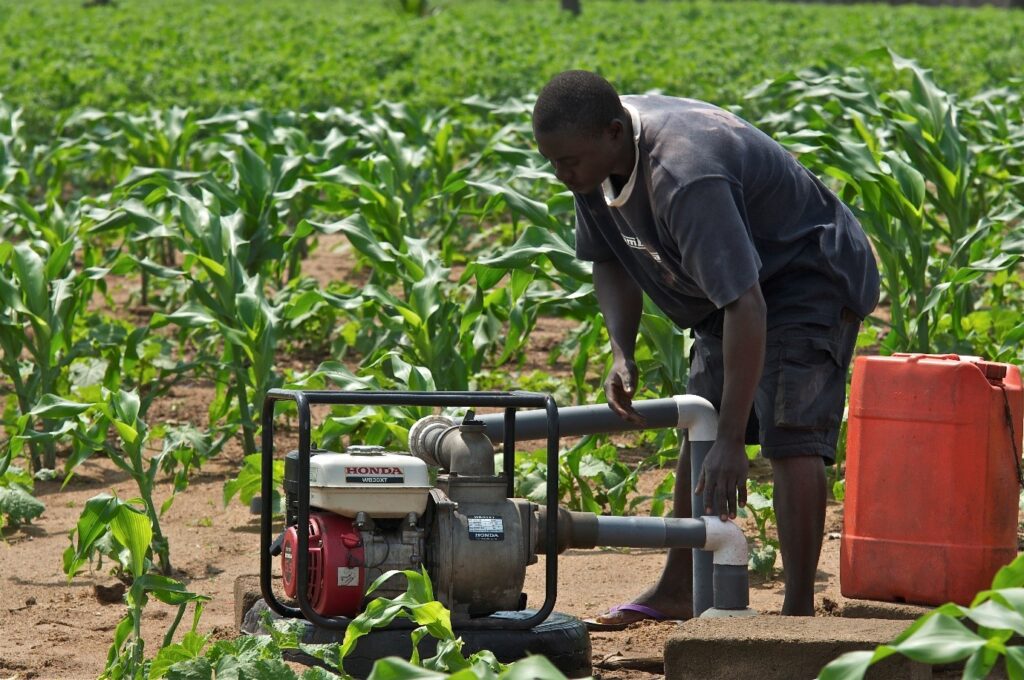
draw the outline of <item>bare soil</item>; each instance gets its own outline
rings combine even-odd
[[[87,461],[63,491],[58,481],[36,483],[36,495],[48,505],[45,514],[30,525],[7,530],[0,542],[0,680],[47,678],[68,680],[97,677],[102,671],[115,627],[126,611],[108,564],[98,565],[69,581],[62,572],[62,556],[85,501],[99,493],[112,492],[125,499],[135,497],[134,483],[104,458]],[[233,585],[237,576],[258,572],[258,517],[237,501],[223,505],[223,485],[239,470],[242,454],[239,442],[232,442],[194,477],[187,491],[179,494],[161,522],[170,544],[175,575],[194,591],[210,597],[199,630],[216,638],[235,636]],[[560,558],[557,610],[582,617],[594,615],[637,594],[656,578],[663,562],[662,550],[571,550]],[[643,622],[623,631],[592,634],[596,678],[658,678],[664,640],[677,628],[672,622]],[[838,590],[838,535],[841,525],[841,507],[831,506],[818,574],[817,601],[821,616],[833,613],[842,606]],[[167,420],[206,424],[206,408],[214,392],[210,386],[190,385],[177,388],[149,412],[150,424]],[[325,243],[303,270],[324,282],[350,276],[352,257],[332,252]],[[560,370],[547,365],[547,353],[571,324],[555,319],[542,321],[525,369]],[[144,629],[149,657],[155,652],[174,615],[173,609],[153,600],[146,608]],[[752,583],[751,606],[765,614],[778,614],[782,601],[782,582],[780,577]],[[526,589],[531,603],[544,600],[543,559],[529,570]],[[641,491],[654,489],[665,471],[646,472]],[[169,483],[159,488],[158,503],[170,493]],[[765,466],[755,466],[754,474],[765,475]]]
[[[123,498],[132,498],[134,484],[104,459],[84,463],[80,472],[62,492],[57,481],[38,483],[37,494],[48,506],[44,515],[32,524],[8,533],[0,548],[0,679],[81,679],[98,677],[103,668],[114,628],[126,611],[116,590],[120,584],[105,565],[68,580],[61,571],[61,555],[69,544],[68,533],[73,527],[86,500],[97,494],[111,491]],[[233,586],[237,576],[258,572],[258,518],[236,500],[225,507],[222,501],[223,483],[236,473],[242,454],[236,446],[208,464],[171,506],[162,523],[169,540],[175,576],[187,583],[191,590],[211,597],[200,622],[200,631],[218,639],[235,635]],[[661,550],[571,550],[560,557],[557,610],[582,617],[593,616],[639,592],[658,575],[664,558]],[[636,669],[660,664],[664,642],[677,626],[671,622],[642,622],[620,632],[592,632],[596,678],[657,678],[663,676]],[[825,540],[818,575],[818,605],[824,616],[834,611],[838,602],[838,540]],[[172,608],[153,600],[146,608],[144,632],[150,654],[154,653],[175,612]],[[751,606],[764,614],[778,614],[782,601],[782,581],[752,581]],[[526,589],[531,603],[540,603],[544,596],[543,558],[528,571]],[[174,397],[180,415],[197,404],[196,393],[185,391]],[[837,507],[830,509],[828,530],[839,531]],[[651,486],[657,483],[660,473],[648,473],[644,481]],[[629,669],[601,670],[625,663]],[[169,485],[163,486],[160,499],[169,494]]]

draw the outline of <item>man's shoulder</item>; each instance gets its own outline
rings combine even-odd
[[[623,97],[623,103],[636,109],[641,123],[640,154],[650,160],[645,163],[649,171],[649,179],[656,195],[663,196],[685,186],[711,178],[732,177],[738,151],[733,128],[744,123],[732,114],[711,104],[697,100],[654,95]]]
[[[666,127],[672,128],[677,131],[684,130],[694,122],[698,122],[700,113],[715,110],[722,110],[711,104],[699,100],[661,95],[645,94],[647,95],[627,95],[620,98],[623,104],[636,110],[639,115],[644,126],[656,131]]]

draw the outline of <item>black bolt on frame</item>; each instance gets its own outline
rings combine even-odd
[[[287,618],[304,618],[319,627],[332,630],[344,630],[352,619],[344,617],[327,618],[317,613],[308,601],[309,484],[311,404],[382,406],[447,407],[489,407],[504,408],[504,472],[507,477],[507,497],[514,497],[515,420],[518,408],[544,408],[547,416],[547,515],[545,545],[545,599],[540,609],[530,617],[521,619],[482,616],[459,625],[464,629],[527,629],[542,623],[553,610],[557,594],[558,451],[559,432],[558,409],[551,395],[529,392],[472,392],[314,391],[271,389],[265,397],[262,410],[261,494],[262,498],[260,536],[260,585],[263,598],[274,612]],[[297,561],[297,608],[283,604],[277,598],[272,588],[271,559],[273,499],[273,439],[274,409],[277,401],[294,401],[297,405],[299,428],[298,462]]]

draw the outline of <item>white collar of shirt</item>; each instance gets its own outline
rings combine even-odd
[[[616,196],[615,189],[609,177],[602,184],[603,194],[608,207],[620,207],[628,201],[636,181],[639,158],[639,142],[641,131],[641,122],[638,111],[631,105],[623,103],[624,109],[630,114],[633,131],[634,153],[634,164],[628,180],[621,191]]]

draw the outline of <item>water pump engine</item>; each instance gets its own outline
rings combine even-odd
[[[522,593],[526,567],[537,561],[537,505],[521,499],[508,499],[506,476],[494,472],[494,448],[471,411],[460,424],[442,416],[420,420],[409,436],[414,454],[387,451],[379,447],[354,446],[341,453],[312,451],[309,466],[309,602],[320,615],[353,617],[363,609],[366,588],[388,570],[417,569],[425,563],[439,599],[457,615],[475,617],[501,610],[520,610],[525,605]],[[289,597],[296,597],[298,536],[296,527],[298,450],[286,455],[285,474],[287,528],[282,538],[281,559],[284,590]],[[405,590],[404,579],[395,577],[376,590],[372,596],[394,597]],[[430,484],[428,463],[440,469],[434,484]]]

